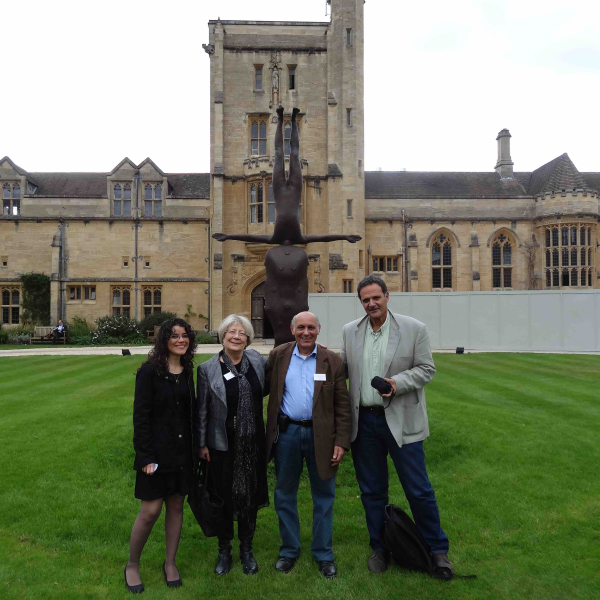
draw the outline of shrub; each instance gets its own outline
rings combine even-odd
[[[216,338],[215,338],[211,336],[207,333],[202,331],[196,331],[196,343],[201,344],[214,344],[218,343]]]
[[[68,323],[69,335],[70,338],[82,336],[89,336],[92,332],[92,330],[88,324],[86,319],[78,317],[74,317],[70,323]]]
[[[158,312],[152,313],[140,321],[139,326],[139,331],[144,334],[148,331],[153,331],[155,326],[163,325],[161,324],[168,319],[177,317],[176,313],[166,311],[164,312]]]
[[[8,331],[6,331],[0,330],[0,344],[6,344],[9,336]]]
[[[98,340],[103,337],[124,338],[133,334],[139,334],[140,332],[138,323],[135,320],[123,315],[107,316],[98,318],[95,322],[97,326],[96,330],[92,335],[92,343],[99,343]]]
[[[14,334],[11,332],[7,338],[7,343],[13,345],[20,345],[29,344],[30,340],[29,334],[25,334],[21,333]]]

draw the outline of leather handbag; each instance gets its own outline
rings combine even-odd
[[[223,499],[219,497],[214,488],[214,478],[208,461],[201,461],[201,468],[196,472],[195,481],[188,497],[188,503],[197,521],[206,537],[216,537],[222,529],[224,521],[224,503]]]

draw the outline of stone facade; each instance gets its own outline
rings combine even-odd
[[[3,197],[3,213],[0,217],[0,282],[3,320],[18,317],[19,272],[40,271],[52,276],[52,319],[80,316],[90,320],[125,308],[139,318],[157,307],[184,315],[188,309],[202,316],[191,320],[196,327],[216,328],[223,317],[232,312],[248,316],[266,337],[269,330],[263,312],[264,257],[270,246],[233,241],[218,243],[209,237],[213,232],[267,234],[273,232],[274,208],[269,186],[272,176],[277,105],[284,106],[286,118],[299,106],[300,149],[304,183],[301,213],[303,232],[311,234],[359,234],[363,241],[308,244],[306,248],[309,259],[309,292],[354,292],[363,276],[377,272],[393,291],[428,292],[433,290],[464,291],[600,288],[598,237],[600,173],[580,173],[565,153],[532,172],[516,172],[510,154],[511,133],[505,128],[497,135],[498,163],[488,172],[364,172],[363,39],[363,0],[331,0],[331,21],[322,23],[288,22],[210,21],[205,60],[210,60],[210,174],[168,174],[147,158],[138,166],[126,158],[109,173],[27,173],[8,158],[0,159],[0,187]],[[114,303],[129,289],[129,307]]]

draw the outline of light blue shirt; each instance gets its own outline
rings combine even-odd
[[[312,414],[314,387],[314,376],[316,372],[316,366],[317,348],[316,344],[311,354],[305,357],[300,354],[296,343],[293,351],[286,376],[281,407],[282,412],[294,420],[307,420],[312,419]]]

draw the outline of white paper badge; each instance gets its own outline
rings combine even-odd
[[[314,376],[314,380],[317,381],[326,381],[326,374],[315,374]]]
[[[228,381],[233,378],[234,378],[234,375],[230,372],[229,372],[224,375],[225,380]]]

